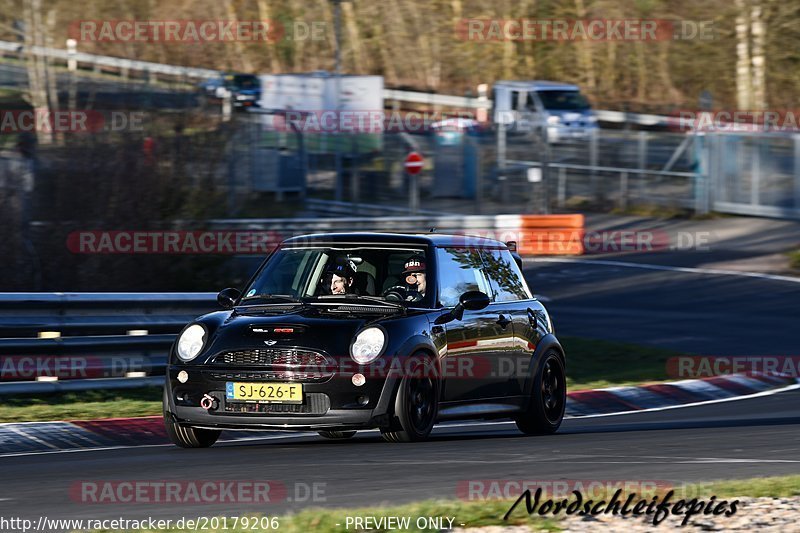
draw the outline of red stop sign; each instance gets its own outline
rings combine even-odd
[[[416,152],[412,152],[408,154],[405,160],[404,165],[406,172],[413,175],[419,173],[422,169],[424,165],[424,161],[422,156]]]

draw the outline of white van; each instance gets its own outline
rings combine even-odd
[[[576,85],[556,82],[531,80],[532,81],[497,81],[493,87],[493,118],[495,125],[505,124],[510,131],[534,132],[543,136],[546,132],[548,142],[556,142],[573,139],[587,139],[597,127],[597,118],[593,111],[589,102]]]

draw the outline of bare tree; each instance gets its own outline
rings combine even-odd
[[[42,4],[41,0],[24,0],[23,6],[25,56],[28,81],[28,101],[38,116],[48,116],[50,111],[47,86],[48,71],[48,63],[44,56],[36,53],[36,49],[44,46],[43,28],[41,14]],[[37,128],[38,143],[47,144],[52,142],[52,132],[47,128]]]
[[[747,0],[736,0],[735,3],[737,10],[735,23],[737,44],[736,45],[737,54],[736,69],[736,91],[737,107],[740,109],[749,109],[752,99],[751,60],[750,60],[749,31],[750,27],[749,20],[750,15],[747,4]]]

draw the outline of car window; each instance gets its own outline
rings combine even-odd
[[[572,90],[545,90],[537,92],[545,109],[552,110],[577,111],[581,111],[590,109],[590,105],[588,101],[580,92]]]
[[[482,272],[483,263],[479,253],[475,250],[464,248],[437,248],[437,264],[439,296],[439,301],[442,306],[447,307],[455,306],[464,292],[477,290],[489,294],[489,285]]]
[[[519,268],[508,250],[486,250],[481,253],[484,265],[484,272],[488,279],[496,302],[513,301],[531,299],[531,294]]]
[[[385,248],[377,246],[347,246],[329,247],[283,248],[276,251],[268,260],[245,292],[245,298],[257,298],[263,295],[284,295],[299,298],[321,298],[333,295],[334,275],[347,279],[344,294],[384,298],[388,289],[395,288],[403,289],[392,293],[396,300],[423,307],[432,306],[431,298],[427,297],[425,278],[420,276],[426,272],[418,272],[411,278],[415,280],[413,286],[403,274],[406,262],[413,256],[428,256],[423,248]]]
[[[523,91],[511,91],[511,106],[512,110],[516,110],[518,111],[523,109],[520,106],[522,102],[520,101],[526,99],[526,93]]]

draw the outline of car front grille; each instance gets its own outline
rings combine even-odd
[[[277,348],[275,349],[255,349],[226,352],[218,355],[214,358],[214,363],[235,366],[257,366],[284,367],[296,369],[311,368],[318,371],[332,368],[333,364],[324,354],[309,350],[290,348]]]
[[[269,381],[278,380],[283,381],[302,382],[317,383],[327,381],[332,376],[332,372],[306,371],[267,371],[261,372],[241,371],[233,372],[213,371],[208,374],[212,380],[223,381]]]

